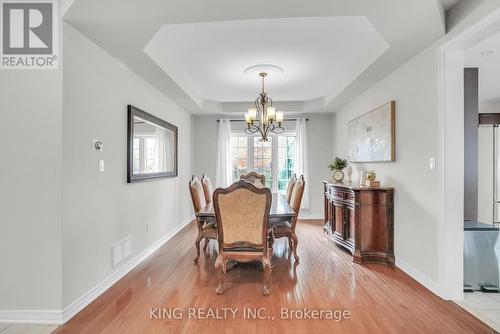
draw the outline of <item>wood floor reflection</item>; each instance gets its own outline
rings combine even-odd
[[[217,251],[213,240],[206,255],[201,255],[198,265],[194,263],[195,251],[194,243],[197,233],[194,223],[189,225],[168,242],[157,252],[127,275],[104,294],[66,324],[55,331],[56,334],[75,333],[239,333],[463,333],[495,333],[491,329],[452,303],[441,300],[398,269],[379,265],[359,265],[352,263],[350,255],[340,249],[323,234],[321,221],[305,220],[298,222],[297,233],[300,241],[298,251],[301,264],[296,263],[284,239],[277,240],[274,248],[271,296],[265,297],[261,294],[262,271],[251,264],[237,266],[225,275],[225,293],[221,296],[215,294],[217,279],[214,267]],[[306,308],[310,310],[350,310],[350,319],[341,321],[321,319],[280,319],[280,308],[293,310]],[[189,319],[189,308],[207,312],[219,309],[218,317],[222,315],[222,308],[237,308],[236,318],[218,319]],[[180,309],[180,319],[157,319],[155,308]],[[261,320],[243,319],[243,310],[265,308],[260,314],[267,317]]]

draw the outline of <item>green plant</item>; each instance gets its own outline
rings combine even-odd
[[[332,161],[330,162],[329,166],[328,166],[331,171],[340,170],[342,170],[349,165],[346,159],[342,159],[342,158],[337,157]]]

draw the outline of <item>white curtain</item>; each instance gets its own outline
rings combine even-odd
[[[307,123],[305,118],[297,118],[296,125],[296,132],[295,155],[295,172],[297,176],[304,175],[305,185],[301,206],[301,208],[305,209],[309,209],[309,186],[310,182],[308,175],[308,155],[307,132]]]
[[[230,121],[221,119],[218,124],[218,135],[217,156],[216,179],[216,187],[228,187],[232,183],[231,158],[231,128]]]

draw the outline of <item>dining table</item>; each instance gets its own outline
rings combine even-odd
[[[272,226],[282,222],[291,221],[295,214],[293,210],[283,194],[279,193],[272,193],[272,200],[269,217],[269,227],[274,227]],[[211,201],[196,213],[196,216],[202,221],[211,221],[215,220],[215,213],[213,205],[213,201]]]

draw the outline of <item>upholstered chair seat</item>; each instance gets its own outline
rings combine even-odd
[[[290,222],[280,222],[282,223],[274,224],[273,227],[273,232],[275,236],[285,234],[291,231],[292,226]]]
[[[217,230],[217,226],[215,221],[211,222],[209,222],[205,224],[202,228],[202,230],[207,231],[212,230],[216,231]]]

